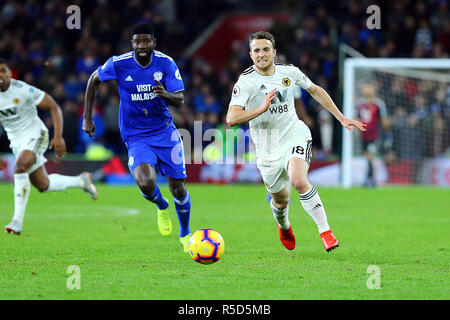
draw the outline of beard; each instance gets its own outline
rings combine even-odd
[[[151,56],[152,51],[142,50],[138,51],[135,51],[135,57],[138,62],[142,65],[146,65],[150,62]]]

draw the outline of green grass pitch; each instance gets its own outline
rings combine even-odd
[[[290,209],[290,218],[298,245],[293,252],[283,248],[279,240],[275,222],[265,197],[264,185],[239,185],[221,186],[188,184],[192,199],[191,230],[207,227],[218,230],[225,239],[225,253],[220,261],[211,265],[200,265],[183,252],[178,237],[178,223],[171,199],[171,210],[174,230],[171,236],[163,237],[158,233],[155,207],[141,197],[136,186],[124,187],[99,185],[99,199],[96,203],[80,190],[72,189],[60,193],[40,194],[33,189],[29,199],[22,236],[15,236],[4,233],[0,234],[0,299],[173,299],[177,300],[252,299],[450,299],[449,262],[449,233],[450,199],[449,190],[423,187],[388,187],[376,189],[318,189],[325,206],[330,224],[341,246],[330,253],[325,252],[313,220],[303,210],[294,192]],[[11,220],[13,209],[13,184],[0,184],[0,222],[2,227]],[[79,265],[81,289],[67,289],[67,280],[71,274],[66,271],[70,265]],[[374,284],[370,266],[377,266],[380,276],[380,289],[369,289],[367,284]],[[171,198],[167,186],[161,186],[164,197]]]

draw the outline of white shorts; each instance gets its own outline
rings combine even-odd
[[[282,153],[278,161],[263,161],[265,160],[258,161],[258,169],[260,170],[266,189],[271,193],[277,193],[283,190],[289,182],[288,167],[290,159],[298,157],[306,161],[309,166],[312,155],[312,138],[309,129],[307,131],[302,129],[302,134],[293,135],[291,139],[287,143],[283,143]]]
[[[36,156],[36,161],[34,165],[32,165],[28,171],[29,174],[33,172],[47,162],[47,159],[43,156],[48,147],[49,142],[49,138],[48,131],[40,128],[32,131],[28,133],[24,136],[18,139],[11,141],[10,146],[16,159],[16,161],[23,150],[29,150],[33,152]]]

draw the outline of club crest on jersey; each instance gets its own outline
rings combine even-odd
[[[13,101],[14,104],[19,104],[20,103],[20,99],[16,98],[14,98]]]
[[[158,81],[161,81],[163,74],[164,73],[157,71],[159,72],[155,72],[153,76],[154,79]]]
[[[287,87],[290,86],[291,82],[289,78],[285,78],[282,80],[282,84]]]
[[[179,80],[182,80],[182,78],[179,70],[177,69],[175,73],[175,77]]]
[[[236,84],[233,89],[233,91],[232,95],[234,96],[238,96],[240,92],[240,89]]]
[[[128,164],[130,166],[132,166],[134,163],[134,158],[132,155],[129,159]]]

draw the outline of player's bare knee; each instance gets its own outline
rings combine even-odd
[[[181,199],[185,197],[186,195],[186,190],[182,188],[178,188],[172,191],[172,195],[177,199]]]
[[[155,189],[156,183],[156,179],[155,179],[151,177],[138,177],[140,178],[136,180],[138,187],[140,188],[142,192],[148,195],[150,195],[152,194],[154,189]]]
[[[26,173],[28,170],[30,166],[28,164],[24,163],[16,163],[14,169],[14,173],[18,174],[21,173]]]
[[[186,190],[185,185],[183,182],[175,182],[169,184],[170,190],[172,194],[176,199],[180,199],[184,198],[186,194]]]
[[[295,189],[296,191],[300,193],[304,193],[308,191],[309,190],[311,186],[307,179],[302,177],[297,178],[292,180],[292,185]]]
[[[42,182],[36,185],[35,186],[38,191],[42,193],[46,192],[48,190],[49,186],[49,182],[48,181],[46,182]]]
[[[272,198],[272,203],[274,207],[281,210],[287,207],[289,203],[289,198]]]

